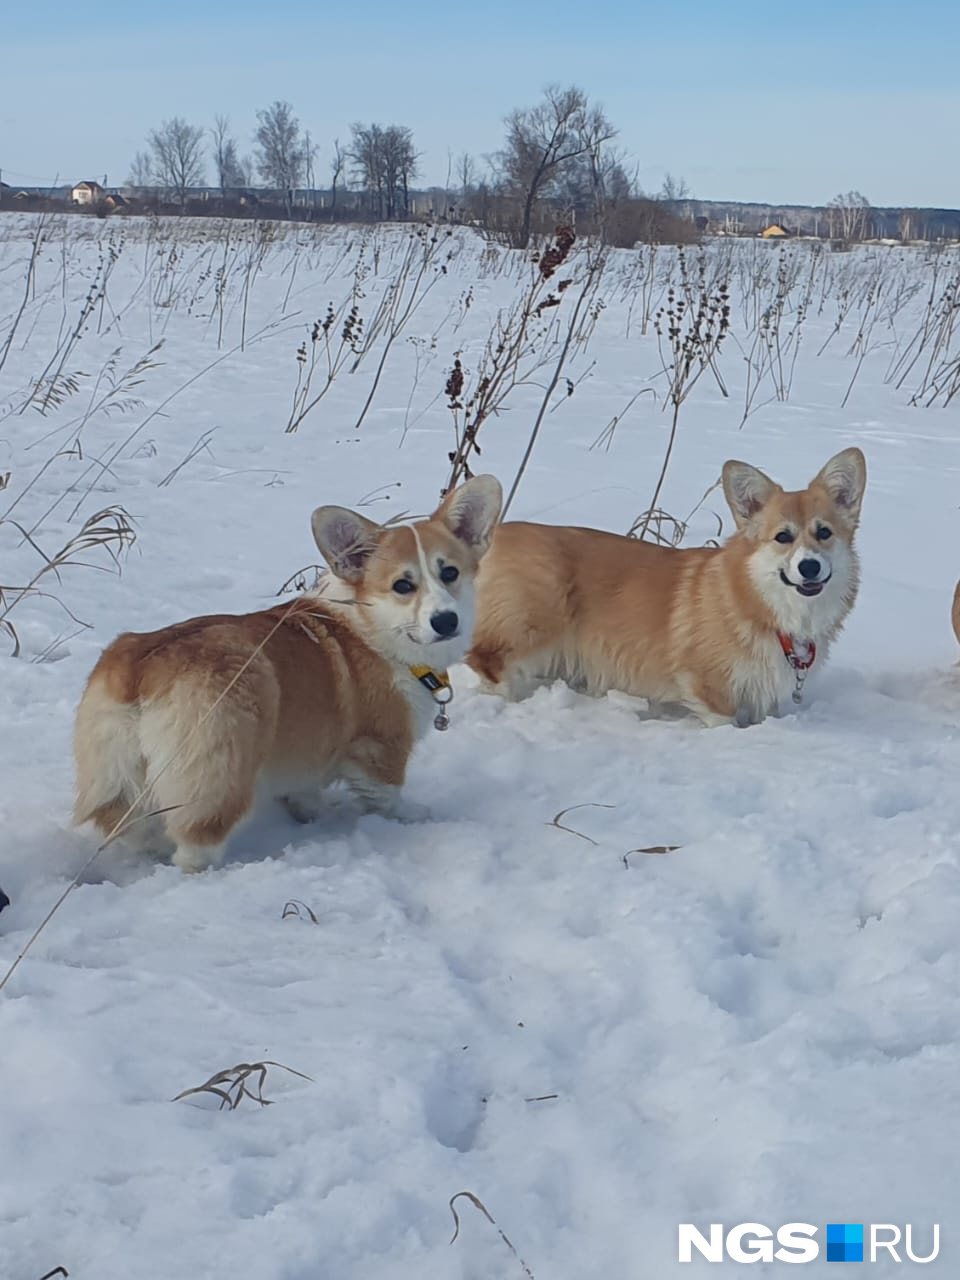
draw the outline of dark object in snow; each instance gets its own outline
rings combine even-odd
[[[0,888],[0,912],[6,907],[10,905],[10,899]]]

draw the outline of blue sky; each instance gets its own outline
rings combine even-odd
[[[872,203],[960,207],[956,130],[960,114],[960,5],[946,0],[837,0],[638,2],[615,0],[489,0],[477,5],[433,0],[254,3],[250,0],[140,0],[42,0],[5,6],[0,87],[0,167],[10,183],[102,177],[121,183],[149,128],[175,113],[207,126],[217,112],[228,115],[245,153],[258,107],[285,97],[319,145],[318,174],[324,176],[333,138],[347,139],[351,121],[407,124],[414,132],[425,183],[443,183],[450,153],[490,154],[500,145],[503,116],[511,107],[534,102],[547,82],[576,83],[605,106],[647,189],[659,188],[665,169],[682,176],[700,198],[823,204],[840,190],[859,189]]]

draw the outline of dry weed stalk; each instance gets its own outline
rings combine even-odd
[[[470,463],[473,454],[481,454],[476,438],[486,418],[499,412],[510,392],[538,370],[542,362],[537,355],[537,344],[530,335],[545,310],[558,306],[572,279],[559,280],[555,291],[548,282],[569,254],[576,239],[571,227],[559,227],[549,257],[544,264],[538,252],[530,256],[534,267],[524,293],[508,312],[499,312],[494,330],[487,342],[473,390],[466,394],[466,374],[458,351],[444,389],[453,420],[456,448],[448,454],[451,470],[444,493],[472,475]],[[547,326],[543,323],[539,337]]]
[[[455,1229],[450,1241],[451,1245],[458,1239],[460,1228],[460,1218],[454,1206],[456,1201],[462,1197],[470,1201],[495,1229],[503,1242],[517,1260],[524,1275],[530,1280],[535,1280],[533,1273],[518,1252],[516,1248],[499,1226],[494,1218],[480,1198],[470,1191],[461,1191],[452,1196],[448,1203],[455,1223]]]
[[[369,392],[354,427],[360,428],[372,404],[393,345],[440,279],[447,274],[449,264],[456,254],[452,244],[453,230],[448,227],[420,227],[411,238],[406,252],[394,279],[390,282],[372,319],[361,352],[354,361],[352,371],[356,370],[363,356],[382,335],[383,343]]]
[[[631,257],[631,270],[624,276],[620,299],[627,302],[625,337],[630,338],[635,307],[640,307],[640,337],[646,336],[652,316],[658,307],[669,277],[658,273],[658,253],[663,258],[658,245],[647,245],[636,250],[635,256]]]
[[[359,306],[363,294],[355,281],[349,310],[343,318],[345,304],[336,310],[331,302],[322,320],[315,321],[311,329],[309,349],[305,339],[297,349],[298,372],[291,410],[285,429],[286,434],[295,432],[306,417],[326,394],[350,357],[361,355],[364,323]],[[318,391],[313,393],[313,381],[321,362],[324,367],[323,381]],[[336,331],[338,341],[333,336]]]
[[[109,237],[105,246],[101,242],[98,246],[98,261],[96,269],[73,326],[59,342],[57,347],[41,374],[35,379],[31,391],[18,411],[21,415],[31,406],[44,413],[58,406],[80,389],[78,376],[64,373],[67,361],[86,331],[96,309],[104,305],[110,278],[123,250],[123,236],[116,239]]]
[[[218,1097],[220,1101],[219,1109],[236,1110],[244,1096],[263,1107],[273,1105],[272,1100],[263,1097],[263,1089],[269,1067],[276,1067],[305,1080],[312,1081],[312,1077],[274,1061],[266,1060],[254,1063],[241,1063],[215,1073],[201,1085],[185,1089],[173,1098],[174,1102],[193,1096],[206,1093]],[[249,1083],[252,1077],[257,1077],[254,1093]]]
[[[30,243],[30,252],[24,282],[24,288],[19,308],[15,314],[0,351],[0,370],[1,372],[8,358],[17,332],[32,297],[35,293],[37,264],[41,250],[47,238],[46,233],[50,216],[43,212],[36,221]]]
[[[622,410],[614,416],[593,442],[590,446],[590,450],[601,448],[607,453],[612,445],[617,429],[642,394],[650,394],[657,398],[656,390],[651,387],[643,387],[631,396]]]
[[[939,253],[933,256],[925,309],[922,313],[919,325],[902,351],[898,349],[887,373],[885,381],[892,382],[899,390],[925,351],[933,345],[933,359],[943,348],[944,337],[949,340],[953,326],[952,318],[960,308],[960,269],[954,260],[950,264],[951,270],[946,280],[942,281],[942,272],[948,264],[944,256]]]
[[[454,424],[455,448],[447,454],[451,469],[443,494],[471,475],[473,454],[481,455],[478,436],[484,423],[504,410],[507,399],[517,387],[533,384],[543,388],[543,394],[520,465],[504,505],[505,515],[525,471],[547,411],[556,404],[554,396],[563,381],[559,399],[567,399],[577,385],[563,375],[570,353],[586,346],[604,306],[598,292],[607,262],[604,253],[587,251],[582,258],[585,268],[578,278],[578,264],[572,266],[571,274],[552,282],[556,274],[569,260],[576,238],[571,226],[559,226],[550,245],[526,259],[533,266],[525,289],[511,309],[500,312],[469,390],[461,352],[457,352],[443,389]],[[569,297],[576,298],[559,319],[558,313]]]
[[[82,623],[56,596],[42,589],[41,584],[46,576],[52,574],[59,585],[62,570],[69,567],[86,567],[104,570],[106,566],[81,558],[89,552],[105,552],[116,571],[120,572],[122,555],[137,539],[132,519],[122,507],[114,505],[93,514],[84,523],[80,530],[52,555],[46,554],[31,533],[7,515],[0,517],[0,526],[7,523],[17,530],[43,562],[26,584],[17,586],[0,585],[0,626],[13,641],[13,656],[19,656],[20,644],[16,629],[10,618],[12,610],[27,597],[40,596],[55,600],[72,620],[84,628],[91,624]]]
[[[560,382],[571,350],[575,346],[585,347],[604,306],[599,291],[606,264],[605,254],[598,252],[589,256],[586,272],[567,318],[566,330],[558,350],[518,468],[503,505],[500,519],[505,519],[525,473],[537,441],[544,418]],[[576,384],[565,377],[565,392],[560,401],[553,403],[553,408],[574,394]],[[552,305],[552,296],[547,301]]]
[[[910,405],[934,406],[938,401],[944,406],[949,405],[960,391],[960,353],[957,349],[956,341],[960,316],[960,267],[954,267],[935,300],[930,300],[921,326],[895,370],[899,388],[918,362],[923,358],[924,362],[920,384],[911,396]]]
[[[801,276],[801,257],[780,245],[773,279],[758,270],[753,283],[753,308],[757,313],[749,348],[740,344],[747,368],[741,429],[751,413],[773,400],[788,401],[792,387],[803,327],[810,305],[820,253],[819,245],[810,251],[805,285],[796,301],[793,295]],[[765,382],[771,384],[771,393],[760,405],[754,402]],[[784,322],[792,312],[792,322],[785,329]]]
[[[671,286],[668,291],[666,307],[657,313],[655,325],[663,371],[668,380],[667,402],[672,406],[672,421],[663,460],[650,505],[631,525],[627,535],[643,540],[660,512],[659,502],[676,439],[681,407],[708,367],[716,373],[715,361],[730,327],[729,289],[726,281],[721,281],[715,289],[707,287],[701,268],[699,289],[692,306]],[[668,355],[663,354],[665,343]]]
[[[598,802],[580,802],[560,810],[547,825],[553,826],[560,830],[568,832],[597,846],[598,842],[591,837],[559,821],[572,811],[586,807],[595,807],[609,809],[617,808],[615,805]]]

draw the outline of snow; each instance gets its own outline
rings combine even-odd
[[[661,506],[689,513],[732,455],[800,488],[837,449],[859,443],[870,468],[861,535],[862,595],[826,670],[808,679],[802,710],[744,731],[648,717],[626,696],[590,700],[558,685],[513,706],[479,694],[470,672],[456,671],[451,732],[426,739],[411,765],[409,798],[430,808],[431,821],[399,824],[342,805],[307,829],[270,809],[238,835],[225,868],[196,878],[106,850],[54,916],[0,995],[0,1277],[31,1280],[56,1266],[98,1280],[241,1276],[267,1280],[509,1280],[525,1273],[494,1227],[464,1198],[457,1241],[448,1200],[462,1190],[478,1196],[537,1280],[704,1274],[677,1262],[677,1224],[816,1223],[822,1252],[808,1274],[824,1274],[827,1222],[912,1223],[921,1256],[938,1222],[942,1248],[930,1271],[955,1275],[960,1028],[958,805],[960,690],[948,612],[957,575],[958,409],[909,405],[921,367],[899,388],[884,378],[922,316],[935,263],[945,280],[956,257],[882,247],[822,259],[827,301],[807,314],[790,399],[758,406],[742,426],[745,362],[732,339],[718,357],[729,399],[706,374],[685,405]],[[217,225],[67,219],[53,223],[0,383],[0,516],[0,582],[23,583],[39,562],[10,521],[17,519],[49,555],[95,510],[120,502],[137,524],[121,576],[76,566],[13,609],[22,656],[0,659],[0,884],[12,900],[0,918],[0,975],[96,847],[91,831],[70,828],[72,711],[99,649],[122,629],[150,629],[196,613],[265,607],[288,576],[316,561],[308,517],[318,503],[359,504],[372,519],[429,510],[446,480],[453,434],[442,385],[458,350],[471,377],[495,318],[524,288],[526,264],[459,228],[443,243],[444,267],[392,347],[363,427],[353,426],[370,391],[384,339],[287,435],[299,344],[328,305],[349,298],[361,245],[367,268],[360,307],[368,323],[409,246],[409,232],[284,229],[264,244],[234,223],[226,250]],[[641,335],[634,253],[612,254],[595,329],[568,370],[577,388],[548,414],[511,516],[624,530],[651,500],[669,428],[654,327]],[[847,405],[857,307],[821,355],[842,284],[878,265],[917,291],[874,329]],[[73,324],[111,238],[116,252],[106,296],[62,368],[87,375],[57,408],[16,412]],[[481,430],[482,468],[512,480],[542,395],[532,377]],[[22,300],[34,220],[8,214],[0,223],[0,345]],[[309,1076],[268,1068],[265,1109],[246,1098],[231,1112],[202,1095],[170,1100],[225,1067],[268,1059]],[[125,413],[93,413],[69,449],[107,359],[129,368],[163,337]],[[734,335],[749,347],[750,263],[809,252],[809,246],[709,246],[710,263],[734,252]],[[717,492],[691,521],[691,544],[731,529]],[[223,342],[218,348],[217,269],[225,263]],[[590,445],[645,386],[617,426],[608,449]],[[673,250],[659,251],[656,277],[677,276]]]

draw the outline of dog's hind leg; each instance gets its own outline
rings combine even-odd
[[[253,662],[223,698],[218,695],[223,676],[214,680],[208,672],[183,677],[162,697],[144,707],[140,724],[141,745],[151,773],[151,807],[164,810],[166,831],[177,847],[172,862],[185,871],[202,871],[222,862],[228,835],[253,807],[259,771],[275,734],[279,705],[279,687],[266,663]]]
[[[157,824],[141,818],[150,803],[145,793],[146,769],[138,731],[139,711],[135,705],[118,702],[105,689],[101,681],[94,678],[87,687],[77,712],[74,740],[77,786],[73,820],[78,824],[91,820],[104,836],[120,835],[124,842],[140,851],[148,851],[156,847]]]

